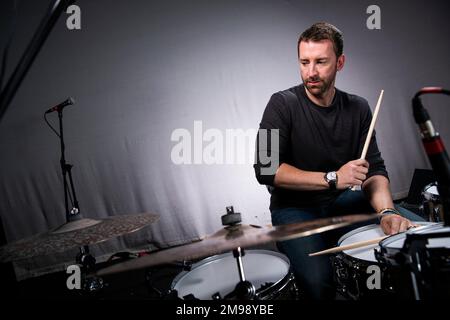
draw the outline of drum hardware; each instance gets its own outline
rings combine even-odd
[[[345,297],[351,300],[356,300],[384,298],[390,299],[399,296],[398,291],[404,287],[408,279],[397,281],[401,273],[401,269],[384,263],[379,257],[379,251],[380,243],[386,242],[393,237],[397,237],[404,236],[404,233],[387,237],[383,240],[371,244],[364,247],[354,247],[353,245],[359,243],[367,243],[371,239],[378,239],[385,236],[379,224],[374,224],[361,227],[351,231],[342,236],[338,241],[338,247],[346,249],[334,254],[330,257],[334,272],[334,276],[338,292]],[[369,288],[367,281],[371,275],[367,269],[372,266],[378,266],[380,273],[380,288]],[[423,232],[427,230],[432,230],[437,227],[435,223],[424,222],[420,222],[418,227],[409,231],[412,232]]]
[[[443,221],[441,216],[442,212],[442,206],[438,190],[438,185],[436,181],[425,186],[423,190],[421,195],[423,200],[421,208],[428,220],[434,222],[438,222]]]
[[[391,250],[386,248],[380,244],[381,249],[380,260],[392,265],[398,266],[408,270],[410,278],[413,295],[415,300],[426,300],[450,298],[450,289],[444,278],[439,279],[440,276],[446,276],[447,280],[449,277],[450,260],[449,243],[446,243],[446,247],[428,247],[431,239],[450,239],[450,231],[443,232],[411,233],[407,233],[404,245],[399,251]]]
[[[76,262],[83,267],[83,269],[89,272],[93,270],[96,262],[96,259],[90,253],[89,248],[86,244],[85,246],[79,248],[79,252],[76,257]]]
[[[236,260],[240,281],[236,286],[234,290],[226,295],[225,295],[224,299],[231,299],[236,298],[240,300],[253,300],[256,296],[256,290],[254,285],[250,281],[246,280],[245,274],[242,261],[242,258],[245,253],[241,247],[238,247],[232,251],[233,255]],[[240,213],[235,213],[233,206],[228,206],[230,207],[226,207],[226,214],[221,217],[222,223],[225,226],[232,227],[238,225],[242,222]],[[220,297],[220,295],[217,296]]]
[[[239,273],[240,281],[236,286],[234,290],[226,295],[225,295],[224,299],[252,300],[257,298],[255,286],[250,281],[246,280],[245,274],[242,262],[242,256],[245,254],[243,249],[239,247],[233,250],[233,255],[236,260]]]
[[[82,288],[84,293],[90,294],[94,294],[107,287],[107,283],[104,282],[103,278],[94,276],[90,276],[83,273],[82,284]]]

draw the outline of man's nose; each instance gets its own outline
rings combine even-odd
[[[309,77],[314,77],[318,75],[316,65],[313,63],[312,62],[309,66],[309,71],[308,69]]]

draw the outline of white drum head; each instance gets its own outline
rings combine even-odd
[[[364,226],[351,231],[343,236],[338,242],[339,246],[349,245],[357,242],[370,240],[381,237],[385,235],[380,226],[375,224],[371,224],[373,225]],[[342,251],[346,254],[355,258],[367,261],[377,262],[374,252],[374,249],[379,247],[378,243],[373,245],[366,246],[359,248]]]
[[[172,283],[172,289],[178,290],[178,296],[181,298],[192,293],[197,298],[203,300],[210,300],[214,294],[219,293],[222,298],[234,290],[236,285],[240,280],[237,264],[237,260],[233,257],[232,252],[220,255],[214,256],[205,259],[193,265],[191,271],[187,272],[183,272],[176,277]],[[245,250],[245,254],[242,259],[244,271],[247,280],[251,282],[257,291],[264,284],[270,282],[275,284],[283,279],[289,272],[290,266],[288,258],[282,254],[277,252],[264,250]]]

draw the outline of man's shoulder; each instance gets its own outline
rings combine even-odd
[[[369,108],[370,109],[367,99],[356,94],[350,93],[337,89],[339,91],[343,98],[345,104],[351,107],[358,108],[364,110]]]
[[[278,91],[272,94],[270,101],[287,106],[289,106],[298,103],[298,96],[301,91],[301,85],[297,85],[287,89]]]
[[[297,97],[298,93],[299,93],[302,86],[303,85],[297,85],[287,89],[276,92],[272,95],[274,96],[279,95],[277,96],[286,97],[290,97],[294,96]]]

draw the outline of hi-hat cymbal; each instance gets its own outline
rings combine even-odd
[[[265,227],[250,225],[239,225],[225,228],[197,242],[151,253],[147,255],[110,266],[97,271],[96,275],[101,276],[126,271],[170,263],[177,261],[189,261],[230,251],[239,247],[244,248],[262,244],[274,241],[280,241],[309,236],[315,234],[335,229],[359,222],[371,220],[377,218],[378,214],[357,214],[351,215],[318,219],[316,220],[273,227]]]
[[[31,258],[37,256],[60,252],[76,247],[80,247],[97,243],[119,236],[136,231],[147,225],[156,221],[159,219],[158,215],[146,213],[114,216],[100,220],[89,219],[83,218],[69,222],[49,232],[36,235],[29,238],[19,240],[0,247],[0,261],[4,262]]]

